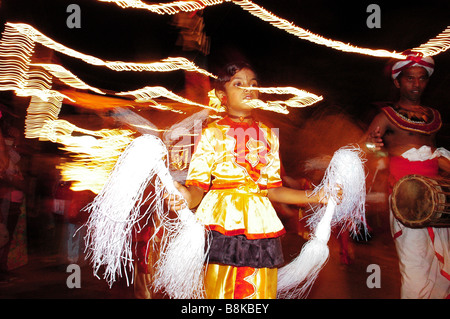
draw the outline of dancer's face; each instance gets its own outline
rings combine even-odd
[[[252,107],[245,102],[249,100],[258,98],[258,90],[250,90],[242,89],[242,87],[254,87],[258,86],[258,82],[255,73],[251,70],[247,68],[243,68],[231,77],[230,81],[226,82],[224,86],[226,90],[221,92],[226,98],[226,103],[227,109],[229,114],[239,116],[246,116],[251,113]]]

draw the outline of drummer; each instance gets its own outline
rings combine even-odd
[[[435,144],[435,137],[442,124],[440,113],[435,109],[421,105],[421,97],[434,70],[434,60],[430,57],[425,57],[411,52],[405,60],[400,60],[393,65],[391,75],[395,86],[399,92],[399,100],[394,103],[388,103],[382,107],[381,111],[373,120],[368,129],[364,139],[368,152],[385,151],[389,156],[389,186],[391,192],[395,183],[405,175],[415,174],[431,177],[437,177],[440,172],[446,174],[450,173],[450,152],[442,148],[437,148]],[[417,298],[437,299],[450,297],[450,265],[449,250],[450,228],[440,228],[428,227],[412,229],[404,226],[396,219],[390,211],[391,229],[399,259],[400,272],[402,277],[401,298]]]

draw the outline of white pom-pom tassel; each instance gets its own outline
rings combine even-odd
[[[361,223],[365,226],[365,175],[360,156],[362,153],[357,148],[342,148],[335,153],[328,167],[321,184],[315,188],[314,194],[324,187],[325,196],[329,198],[326,206],[319,209],[311,218],[309,222],[313,229],[313,234],[311,238],[303,247],[299,255],[288,264],[278,270],[278,281],[277,294],[279,298],[294,298],[305,297],[308,293],[329,256],[329,249],[327,245],[330,237],[332,227],[337,223],[345,223],[353,233],[359,230]],[[342,200],[336,205],[337,191],[340,187],[342,191]]]
[[[177,299],[197,299],[204,298],[204,267],[207,256],[207,240],[204,226],[200,224],[193,214],[186,209],[178,212],[180,221],[170,234],[164,245],[160,258],[157,263],[154,281],[154,286],[156,291],[164,291],[169,297]]]
[[[169,297],[177,299],[199,299],[204,297],[204,266],[206,262],[209,247],[207,237],[207,232],[203,224],[199,222],[193,213],[187,207],[177,212],[178,218],[171,220],[165,220],[164,225],[166,232],[161,243],[161,249],[160,258],[156,265],[156,270],[154,278],[154,287],[156,291],[164,291]],[[158,175],[170,196],[182,196],[175,187],[171,178],[168,169],[159,171]]]
[[[164,194],[168,192],[169,196],[180,195],[174,186],[165,159],[167,159],[167,149],[160,139],[151,135],[144,135],[131,142],[119,159],[103,189],[87,208],[91,213],[86,225],[87,229],[86,242],[87,258],[91,259],[96,277],[100,267],[106,267],[104,276],[110,286],[116,281],[116,276],[122,277],[123,268],[127,268],[133,273],[132,235],[141,218],[152,218],[159,221],[159,225],[155,233],[162,232],[160,252],[162,259],[157,262],[158,267],[156,279],[157,287],[166,291],[170,297],[183,298],[198,298],[202,296],[203,290],[203,269],[207,254],[206,229],[187,208],[178,212],[175,218],[169,218],[169,212],[164,209]],[[154,180],[154,191],[144,198],[145,191]],[[140,212],[144,204],[149,204],[146,212]]]
[[[101,267],[105,266],[104,277],[110,286],[116,281],[116,275],[122,277],[123,268],[133,271],[132,232],[134,227],[145,214],[140,213],[140,204],[146,201],[143,194],[155,175],[155,166],[151,164],[165,156],[146,147],[149,143],[144,139],[138,138],[131,143],[121,155],[103,188],[93,201],[86,208],[90,215],[86,225],[87,229],[85,238],[87,254],[86,258],[92,261],[95,277]],[[129,283],[126,269],[124,272],[128,285]]]
[[[317,226],[316,231],[310,240],[304,244],[300,253],[295,259],[278,271],[278,298],[283,298],[288,299],[306,296],[317,277],[320,271],[328,259],[329,255],[329,249],[327,245],[331,232],[330,224],[334,211],[336,205],[333,199],[329,200],[326,211],[322,219]]]

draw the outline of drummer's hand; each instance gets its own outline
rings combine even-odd
[[[380,151],[383,146],[384,146],[383,139],[382,139],[380,127],[376,127],[373,131],[368,134],[366,141],[366,147],[371,151]]]
[[[188,208],[188,203],[187,198],[188,200],[190,196],[189,192],[186,187],[175,181],[174,180],[174,185],[176,189],[180,192],[181,196],[179,195],[164,193],[164,198],[166,203],[171,211],[178,211],[184,208]]]

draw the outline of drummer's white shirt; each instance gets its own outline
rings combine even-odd
[[[431,147],[429,146],[424,145],[418,149],[414,148],[412,148],[409,150],[403,153],[401,156],[411,161],[423,161],[432,159],[438,157],[444,157],[450,160],[450,151],[442,147],[438,148],[433,152],[432,151]]]

